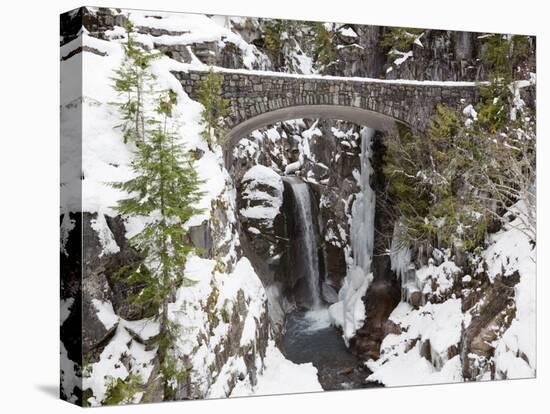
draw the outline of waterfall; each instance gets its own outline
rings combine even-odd
[[[318,249],[317,239],[314,230],[314,218],[312,212],[311,199],[308,185],[304,181],[297,177],[286,176],[282,179],[288,183],[292,191],[295,202],[295,210],[296,220],[303,248],[302,252],[305,263],[304,269],[311,296],[311,305],[312,309],[319,309],[322,305],[319,282],[319,272]]]

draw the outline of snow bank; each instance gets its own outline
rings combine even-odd
[[[500,274],[506,277],[518,272],[520,276],[520,281],[515,287],[516,315],[510,326],[501,339],[495,342],[495,362],[496,374],[498,378],[521,378],[534,377],[536,372],[536,248],[530,243],[530,239],[524,231],[525,227],[524,220],[526,205],[522,202],[518,202],[511,210],[518,214],[512,222],[506,224],[503,229],[491,237],[491,244],[482,257],[487,261],[489,278],[493,278]]]
[[[502,230],[490,237],[490,245],[483,254],[483,257],[488,266],[488,275],[492,281],[497,275],[510,276],[517,272],[523,275],[536,274],[536,250],[531,246],[529,237],[527,235],[526,220],[524,211],[526,207],[523,202],[519,202],[509,211],[518,216],[511,222],[506,224]]]
[[[385,337],[381,345],[381,356],[377,361],[369,360],[366,365],[374,372],[367,379],[380,382],[388,386],[424,384],[462,381],[462,368],[459,356],[457,355],[464,317],[459,299],[450,299],[440,304],[428,304],[415,311],[407,302],[401,302],[388,318],[402,329],[402,334],[390,334]],[[422,346],[429,349],[430,361],[421,355]],[[449,350],[456,355],[449,359]]]
[[[270,341],[268,346],[264,363],[265,368],[262,373],[258,375],[257,385],[253,388],[248,381],[238,382],[230,397],[258,395],[268,395],[292,393],[318,392],[323,390],[317,378],[317,369],[310,363],[296,364],[286,359],[273,341]]]
[[[443,366],[440,371],[436,370],[432,364],[420,355],[420,345],[418,342],[410,351],[401,354],[380,367],[372,374],[368,378],[369,381],[376,381],[390,387],[393,386],[403,386],[432,384],[462,382],[462,366],[458,355],[454,357]]]
[[[148,380],[154,367],[153,360],[156,355],[156,347],[149,349],[141,342],[159,334],[159,323],[151,319],[146,319],[138,321],[127,321],[121,318],[115,313],[111,303],[93,299],[92,303],[97,311],[97,317],[107,330],[115,328],[115,334],[100,354],[98,361],[83,367],[84,372],[83,379],[83,389],[91,388],[93,396],[87,400],[90,406],[100,406],[105,397],[109,378],[118,379],[125,379],[130,373],[138,375],[144,383]],[[137,392],[134,403],[138,403],[141,398],[142,394]],[[134,334],[139,335],[139,340],[135,339]]]

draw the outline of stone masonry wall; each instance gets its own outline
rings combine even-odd
[[[478,86],[474,84],[453,84],[445,85],[429,83],[397,83],[363,80],[329,78],[314,78],[302,76],[281,76],[260,74],[224,72],[224,81],[222,85],[222,95],[230,101],[231,111],[226,120],[227,127],[231,128],[251,118],[274,110],[302,105],[325,105],[346,106],[369,110],[386,116],[406,124],[417,130],[423,131],[431,117],[437,104],[443,104],[459,110],[465,103],[475,103],[479,96]],[[200,83],[208,74],[204,71],[174,72],[174,74],[192,99],[197,99]]]

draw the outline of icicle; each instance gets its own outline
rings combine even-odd
[[[366,276],[370,272],[373,252],[374,240],[374,227],[375,205],[376,203],[374,190],[370,187],[370,177],[373,171],[370,161],[372,140],[375,130],[368,128],[364,128],[361,132],[362,137],[360,158],[361,162],[360,186],[361,190],[354,203],[352,209],[351,242],[354,258],[354,265],[362,269]]]
[[[349,339],[355,335],[356,330],[362,326],[366,317],[366,310],[362,298],[365,294],[373,277],[371,271],[374,243],[374,223],[376,199],[374,190],[370,187],[370,177],[373,171],[370,161],[372,140],[375,130],[364,128],[361,132],[361,171],[359,179],[360,191],[352,207],[351,234],[351,246],[353,253],[353,263],[349,266],[348,271],[338,295],[339,301],[328,309],[334,324],[342,327],[344,341],[348,344]]]

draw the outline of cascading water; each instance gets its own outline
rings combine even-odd
[[[306,183],[296,177],[283,177],[287,188],[291,189],[295,202],[295,239],[302,248],[299,254],[300,262],[304,262],[306,275],[311,295],[312,308],[308,311],[297,310],[287,315],[283,340],[285,356],[294,362],[301,363],[311,362],[318,370],[319,380],[325,390],[371,387],[378,385],[364,380],[372,373],[358,358],[351,353],[333,325],[341,326],[344,332],[343,339],[347,341],[364,320],[365,310],[362,300],[372,276],[370,272],[373,251],[375,195],[369,183],[370,176],[373,170],[370,164],[371,146],[374,130],[362,129],[361,173],[360,180],[361,191],[358,195],[352,210],[351,242],[354,254],[353,263],[349,263],[348,274],[339,293],[339,301],[328,309],[322,307],[319,282],[319,267],[316,242],[309,189]]]
[[[286,176],[282,178],[291,188],[295,201],[295,210],[299,232],[303,248],[303,255],[305,263],[304,269],[310,293],[312,310],[319,309],[322,304],[319,283],[319,272],[318,249],[317,238],[316,238],[313,225],[314,221],[311,205],[311,199],[308,185],[304,181],[297,177]]]

